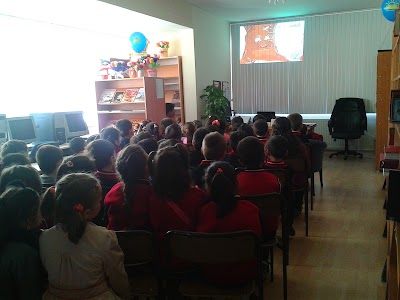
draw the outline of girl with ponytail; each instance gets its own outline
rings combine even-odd
[[[108,223],[107,228],[111,230],[142,229],[149,229],[149,215],[148,206],[149,200],[152,190],[150,183],[148,180],[149,174],[147,166],[147,155],[143,149],[137,145],[127,145],[118,155],[116,161],[116,169],[121,181],[115,185],[106,196],[104,202],[108,216]]]
[[[102,196],[102,191],[99,182],[93,175],[82,173],[75,173],[64,176],[57,184],[54,191],[55,203],[55,225],[40,236],[40,254],[43,265],[48,273],[49,287],[42,299],[58,299],[62,298],[75,299],[80,299],[96,297],[96,299],[116,299],[129,295],[129,285],[123,262],[123,253],[119,246],[115,233],[92,223],[91,220],[99,213]]]
[[[40,206],[40,197],[38,193],[31,188],[27,188],[23,182],[15,179],[6,186],[4,191],[0,196],[0,295],[0,299],[41,299],[42,291],[42,281],[41,266],[38,248],[38,238],[39,234],[38,229],[41,223],[42,219],[39,208]]]
[[[260,235],[261,235],[261,227],[259,217],[259,210],[255,205],[245,200],[239,200],[237,193],[237,184],[235,171],[229,163],[225,162],[215,162],[207,169],[205,177],[207,192],[210,202],[203,207],[200,213],[197,228],[197,232],[218,233],[251,230]],[[244,284],[255,278],[256,270],[256,264],[253,262],[249,262],[234,266],[225,264],[213,266],[204,267],[204,271],[209,281],[217,285],[230,286]]]

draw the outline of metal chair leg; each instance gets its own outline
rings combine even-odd
[[[305,193],[305,215],[306,231],[306,235],[308,238],[308,229],[309,225],[308,220],[309,222],[308,217],[309,210],[308,207],[308,189],[306,189],[304,195]]]
[[[274,276],[274,264],[273,251],[273,247],[271,247],[269,251],[270,267],[270,282],[273,282]]]
[[[320,171],[319,170],[320,179],[321,189],[323,186],[323,174],[322,167]]]
[[[311,196],[311,210],[313,210],[313,199],[315,195],[315,188],[314,173],[312,173],[311,176],[311,194],[310,192]]]

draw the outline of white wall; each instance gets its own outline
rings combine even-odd
[[[141,13],[181,25],[189,27],[193,29],[193,40],[190,31],[182,31],[181,36],[187,37],[181,43],[183,62],[185,102],[185,106],[186,120],[198,119],[202,114],[203,104],[199,97],[203,93],[203,89],[214,80],[230,81],[230,32],[229,23],[223,19],[213,15],[189,4],[181,0],[137,0],[133,1],[125,0],[102,0],[102,1],[132,10]],[[194,50],[191,45],[194,41]]]

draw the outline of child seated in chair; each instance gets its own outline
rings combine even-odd
[[[206,135],[203,141],[201,150],[205,158],[197,167],[192,170],[192,177],[195,185],[199,187],[204,190],[205,189],[204,178],[205,171],[210,164],[216,161],[222,161],[225,159],[226,151],[227,146],[224,138],[219,132],[213,132],[207,135]]]
[[[226,162],[215,162],[207,169],[205,178],[208,196],[211,201],[202,207],[197,227],[197,232],[214,233],[224,233],[237,231],[250,230],[255,232],[256,234],[261,235],[261,227],[259,217],[259,209],[253,204],[245,200],[240,200],[237,196],[237,184],[235,172],[232,166]],[[255,264],[250,262],[232,265],[226,264],[215,266],[209,266],[204,269],[207,279],[214,284],[226,286],[231,286],[244,284],[255,278],[256,268]]]
[[[204,156],[201,151],[202,144],[205,136],[210,133],[210,131],[204,127],[200,127],[202,128],[197,129],[194,134],[192,143],[194,147],[194,151],[190,152],[189,154],[190,166],[191,168],[196,167],[205,159]]]
[[[258,119],[253,125],[254,134],[255,134],[258,139],[262,142],[262,143],[264,147],[269,137],[268,128],[268,122],[263,119]]]
[[[264,155],[264,148],[261,142],[255,137],[247,137],[240,141],[237,150],[241,162],[245,168],[245,171],[237,173],[238,189],[239,196],[252,195],[259,195],[273,193],[280,193],[280,185],[276,176],[263,169]],[[279,223],[279,215],[274,218],[265,222],[262,222],[263,234],[265,236],[274,236]]]
[[[248,136],[248,134],[244,131],[235,131],[231,133],[230,138],[230,143],[231,151],[227,153],[226,158],[225,156],[225,161],[232,165],[232,166],[235,169],[243,166],[240,164],[239,156],[236,151],[237,150],[237,146],[241,140]]]
[[[285,169],[288,167],[284,160],[288,154],[288,142],[286,138],[278,135],[273,135],[275,136],[270,137],[265,145],[264,149],[266,160],[265,165],[267,169]]]
[[[93,219],[93,223],[102,226],[107,226],[108,222],[108,218],[104,206],[104,199],[106,195],[113,187],[113,186],[119,182],[119,179],[115,169],[115,150],[114,146],[111,142],[104,140],[97,140],[90,143],[87,147],[87,153],[89,157],[93,159],[97,170],[94,175],[100,182],[102,189],[102,197],[100,213]]]
[[[51,145],[42,145],[38,150],[36,154],[36,160],[40,169],[42,173],[40,177],[43,187],[49,187],[55,184],[57,177],[57,173],[59,168],[62,163],[63,159],[63,153],[61,149],[55,146]]]
[[[129,141],[134,134],[132,122],[126,119],[121,119],[116,122],[116,128],[119,130],[120,134],[120,148],[122,149],[131,142]]]

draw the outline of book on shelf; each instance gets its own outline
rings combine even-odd
[[[134,100],[134,102],[144,102],[145,100],[145,92],[144,88],[139,88],[139,89],[136,96]]]
[[[123,91],[117,90],[114,95],[112,102],[115,103],[121,103],[124,98],[125,91]]]
[[[128,88],[130,89],[126,89],[125,94],[123,100],[123,102],[133,102],[135,100],[137,93],[138,95],[139,88]]]
[[[117,90],[115,89],[104,89],[102,92],[100,97],[98,103],[108,103],[112,102],[112,101]]]

